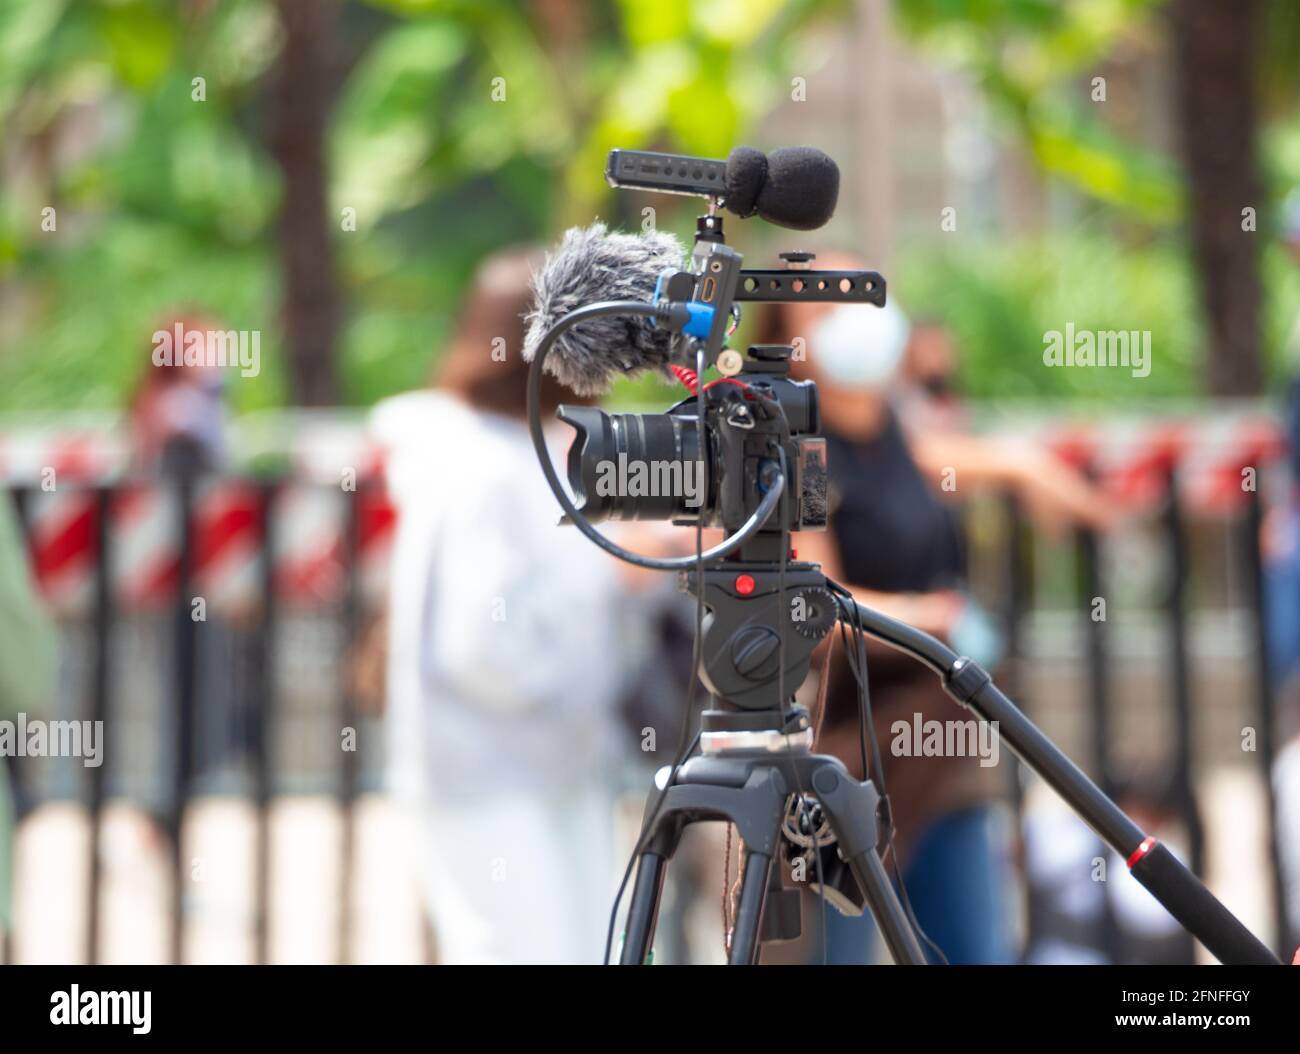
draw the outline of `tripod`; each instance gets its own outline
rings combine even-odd
[[[780,889],[779,855],[786,820],[793,807],[798,818],[804,793],[814,794],[841,855],[897,962],[922,963],[925,958],[881,861],[878,849],[878,793],[870,780],[855,781],[837,758],[811,753],[812,731],[804,709],[782,705],[782,681],[795,687],[805,678],[816,643],[834,626],[835,601],[816,565],[791,565],[783,575],[767,566],[736,563],[704,569],[704,590],[712,615],[702,640],[702,674],[715,703],[702,717],[701,753],[681,766],[658,808],[649,807],[620,960],[625,965],[644,962],[650,951],[666,868],[686,827],[695,822],[723,820],[735,825],[746,850],[729,956],[731,965],[754,963],[763,936],[798,936],[798,893]],[[802,604],[802,615],[783,643],[771,617]]]
[[[798,934],[798,893],[781,889],[777,861],[788,815],[803,816],[806,800],[813,797],[828,822],[836,851],[856,886],[857,898],[871,911],[896,964],[921,964],[926,961],[915,933],[886,874],[879,853],[878,794],[870,779],[855,781],[837,758],[811,753],[812,733],[805,710],[791,704],[793,691],[807,676],[813,649],[838,620],[917,659],[937,674],[950,697],[996,727],[1012,751],[1061,795],[1080,817],[1125,858],[1133,876],[1223,963],[1278,964],[1278,960],[1164,846],[1144,833],[1017,709],[979,665],[928,635],[846,599],[841,607],[817,565],[796,563],[777,571],[769,564],[722,561],[705,566],[700,579],[688,576],[687,589],[702,589],[711,614],[702,639],[700,675],[715,705],[702,715],[701,752],[676,770],[657,804],[648,805],[620,960],[624,966],[645,963],[651,949],[666,869],[685,828],[695,822],[722,820],[736,825],[746,850],[729,957],[732,966],[755,963],[761,940]]]

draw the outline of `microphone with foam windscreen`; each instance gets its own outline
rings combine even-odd
[[[635,235],[608,231],[603,223],[569,230],[556,250],[547,254],[544,265],[533,277],[533,307],[525,319],[527,326],[523,354],[530,363],[545,335],[555,323],[578,308],[609,301],[652,301],[661,274],[682,267],[686,254],[682,244],[671,234],[655,230]],[[651,369],[664,373],[672,362],[691,365],[689,338],[644,316],[613,315],[583,320],[559,337],[546,358],[545,367],[561,384],[582,395],[604,394],[615,374]]]
[[[607,160],[606,179],[610,186],[708,197],[721,200],[725,209],[743,218],[757,215],[773,224],[799,230],[811,230],[823,226],[833,216],[839,189],[839,169],[833,160],[822,151],[809,147],[780,148],[767,155],[753,148],[741,146],[732,150],[726,161],[644,151],[612,150]]]
[[[581,307],[616,302],[665,305],[662,319],[629,312],[596,314],[574,322],[555,337],[544,368],[572,391],[586,396],[606,393],[614,376],[652,369],[667,376],[671,365],[694,367],[690,325],[670,315],[703,305],[673,304],[690,298],[672,293],[671,283],[657,296],[659,282],[666,273],[683,271],[688,253],[673,235],[654,230],[638,234],[614,233],[600,223],[570,230],[533,279],[534,305],[528,316],[523,358],[531,362],[549,330]],[[700,195],[723,201],[728,210],[742,217],[757,215],[781,226],[809,230],[823,225],[833,213],[838,190],[838,167],[825,153],[806,147],[783,148],[766,155],[749,147],[737,147],[725,162],[637,151],[611,150],[606,173],[610,185]],[[783,299],[791,290],[778,272],[753,272],[761,280],[751,288],[735,289],[735,300]],[[859,299],[883,302],[883,282],[863,280],[853,276]],[[807,299],[826,299],[831,296],[809,283],[800,295]],[[720,242],[720,229],[707,226],[712,216],[700,219],[717,237],[698,235],[709,243]],[[708,307],[708,278],[699,297]],[[838,283],[841,272],[825,272]]]

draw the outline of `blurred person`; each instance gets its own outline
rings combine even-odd
[[[900,419],[911,433],[924,432],[933,429],[960,430],[966,426],[966,419],[956,390],[959,359],[954,337],[949,327],[938,318],[924,317],[913,321],[899,373],[896,402]]]
[[[910,336],[907,319],[895,305],[884,309],[805,302],[770,308],[757,342],[789,344],[802,337],[808,354],[791,372],[817,382],[830,472],[830,530],[796,536],[799,557],[821,563],[826,574],[851,589],[860,602],[947,640],[954,648],[991,667],[1000,657],[1001,642],[990,620],[965,591],[965,546],[955,511],[944,500],[940,482],[955,469],[961,497],[984,485],[1008,488],[1026,499],[1051,524],[1080,520],[1098,528],[1109,523],[1109,508],[1086,480],[1042,454],[996,440],[942,432],[908,438],[889,399]],[[920,925],[953,963],[1009,962],[1013,960],[1010,851],[999,804],[1007,784],[997,770],[965,757],[896,757],[891,750],[893,722],[964,720],[970,716],[949,699],[930,670],[891,649],[873,646],[869,652],[869,697],[896,829],[895,848]],[[818,749],[836,755],[861,779],[857,685],[843,659],[832,663],[824,710],[814,716]],[[869,962],[873,923],[827,910],[828,961]],[[851,270],[864,266],[857,258],[834,255],[818,260],[817,266]]]
[[[1050,451],[1014,440],[974,434],[957,386],[960,358],[953,334],[947,323],[930,316],[908,326],[902,360],[889,386],[889,400],[914,455],[934,485],[948,473],[951,480],[950,494],[954,496],[975,488],[997,487],[1015,493],[1038,524],[1054,534],[1077,522],[1107,528],[1116,517],[1113,505],[1075,470],[1062,471],[1064,463]]]
[[[1128,871],[1127,863],[1061,801],[1052,800],[1025,811],[1023,837],[1028,892],[1030,945],[1024,955],[1028,964],[1061,964],[1190,965],[1194,960],[1192,939],[1170,914]],[[1141,772],[1118,779],[1112,796],[1121,809],[1144,830],[1160,840],[1179,860],[1186,860],[1182,807],[1170,781]]]
[[[184,309],[165,314],[151,334],[148,360],[128,407],[132,468],[137,475],[166,487],[222,471],[227,465],[225,371],[240,364],[225,358],[231,348],[221,341],[230,331],[211,315]],[[239,633],[255,632],[256,609],[243,605],[238,608],[215,608],[205,616],[205,630],[195,640],[197,668],[206,673],[195,685],[194,716],[201,730],[193,763],[195,777],[221,776],[226,769],[244,762],[256,745],[260,700],[256,693],[238,690],[235,679],[210,672],[230,668],[239,645]],[[163,699],[175,702],[170,671],[164,671]],[[159,802],[153,806],[161,823],[168,807]],[[145,836],[156,842],[161,831],[152,828]]]
[[[1291,376],[1285,411],[1285,428],[1288,451],[1288,493],[1285,500],[1267,512],[1260,541],[1265,564],[1265,593],[1270,674],[1277,688],[1285,687],[1300,666],[1300,315],[1296,317],[1285,351]],[[1283,208],[1282,240],[1290,257],[1300,268],[1300,189],[1287,198]]]
[[[1284,941],[1293,944],[1300,941],[1300,443],[1300,313],[1292,325],[1285,356],[1291,375],[1285,411],[1288,477],[1286,498],[1267,511],[1261,531],[1260,545],[1264,563],[1263,576],[1268,668],[1273,687],[1284,703],[1279,711],[1279,741],[1283,743],[1274,762],[1272,775],[1274,795],[1278,805],[1278,842],[1286,894],[1289,932]],[[1281,235],[1285,249],[1296,266],[1300,268],[1300,189],[1293,190],[1284,202]]]
[[[607,770],[618,740],[618,701],[628,677],[619,626],[622,583],[615,563],[576,531],[556,527],[558,507],[538,466],[524,415],[528,365],[520,358],[535,254],[515,248],[492,255],[478,269],[434,389],[402,394],[375,407],[372,429],[388,451],[387,475],[399,520],[391,571],[386,714],[390,789],[415,822],[423,898],[432,918],[440,961],[459,963],[591,963],[601,961],[612,891],[613,786]],[[548,378],[543,389],[543,419],[550,422],[559,401],[580,402]]]
[[[129,405],[133,468],[145,474],[166,476],[191,475],[218,468],[225,460],[225,435],[224,386],[220,367],[202,360],[186,365],[183,349],[172,348],[174,333],[207,333],[224,331],[222,326],[198,314],[183,314],[168,319],[154,331],[147,365]]]
[[[35,589],[21,529],[10,500],[0,502],[0,721],[15,721],[20,713],[36,719],[49,709],[54,688],[56,656],[56,629]],[[0,753],[0,936],[12,933],[13,852],[15,821],[14,773],[9,758]]]

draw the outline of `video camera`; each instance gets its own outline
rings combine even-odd
[[[750,559],[777,559],[776,539],[784,532],[825,528],[827,521],[827,468],[814,383],[789,377],[794,348],[788,345],[752,345],[743,353],[725,346],[740,321],[742,303],[821,301],[885,305],[885,280],[875,271],[812,271],[813,254],[799,251],[780,254],[786,266],[771,270],[742,270],[740,254],[726,244],[718,206],[742,197],[755,197],[757,212],[780,224],[793,211],[806,223],[812,198],[828,217],[839,180],[828,157],[805,148],[773,153],[752,195],[728,176],[742,147],[727,162],[654,153],[614,150],[605,173],[614,187],[704,195],[710,199],[710,211],[698,219],[691,269],[660,274],[651,302],[682,319],[681,333],[694,339],[699,363],[715,367],[722,377],[697,389],[699,369],[672,368],[693,393],[661,414],[607,413],[594,407],[563,405],[557,415],[577,431],[568,457],[568,479],[582,515],[590,521],[669,519],[676,523],[739,531],[755,514],[779,477],[786,491],[778,513],[762,524],[746,554]],[[812,187],[797,186],[792,171],[811,173]],[[640,474],[642,486],[626,486],[628,470]]]

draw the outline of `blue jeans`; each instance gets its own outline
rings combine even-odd
[[[1264,569],[1264,614],[1270,673],[1275,688],[1281,686],[1300,665],[1300,537],[1300,511],[1293,505],[1281,515],[1281,527],[1274,528],[1286,534],[1282,552],[1267,559]]]
[[[997,806],[979,806],[942,815],[926,831],[903,878],[918,924],[952,964],[1007,964],[1017,960],[1011,914],[1014,876],[1009,860],[1004,818]],[[869,964],[876,961],[877,930],[869,911],[858,917],[845,917],[833,908],[826,907],[826,963],[837,965]],[[932,960],[935,954],[921,941]]]

